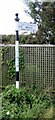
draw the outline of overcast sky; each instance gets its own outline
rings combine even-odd
[[[24,22],[30,22],[33,20],[27,16],[24,11],[24,7],[25,7],[23,3],[19,0],[0,0],[0,34],[15,34],[15,19],[14,21],[15,17],[15,13],[19,13],[19,14],[20,21],[24,21],[22,22],[26,21]]]

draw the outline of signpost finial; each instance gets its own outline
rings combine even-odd
[[[18,13],[16,13],[15,16],[16,16],[15,20],[17,21],[21,20],[18,18]]]

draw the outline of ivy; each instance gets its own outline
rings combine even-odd
[[[2,47],[2,54],[7,53],[9,48],[8,47],[4,47],[3,49]]]
[[[1,65],[3,65],[3,68],[6,64],[6,68],[4,68],[8,70],[6,71],[8,72],[4,71],[6,75],[7,73],[6,78],[7,82],[9,83],[10,82],[11,83],[13,79],[14,77],[15,79],[15,71],[16,73],[15,68],[15,54],[13,58],[10,58],[8,55],[11,53],[9,52],[13,52],[9,50],[9,47],[4,47],[3,49],[2,47],[2,51],[1,54],[2,52],[1,56],[2,54],[1,59]],[[24,50],[21,48],[19,48],[19,70],[22,71],[23,71],[25,67],[24,56]],[[6,57],[7,54],[7,59]],[[13,48],[13,50],[14,50],[14,49]],[[12,56],[11,55],[11,57],[12,57]],[[4,60],[4,58],[5,58],[5,59]],[[3,79],[4,79],[4,78],[3,77]]]
[[[7,78],[10,80],[12,80],[15,75],[15,58],[11,58],[13,59],[7,60],[8,69],[7,71],[8,75],[7,73]],[[22,70],[23,70],[25,66],[24,61],[24,53],[22,49],[20,49],[19,60],[19,69]]]
[[[8,54],[8,49],[10,48],[7,47],[5,47],[1,49],[1,65],[5,63],[7,61],[4,61],[4,56],[7,52]]]
[[[15,75],[15,59],[14,58],[10,60],[7,60],[8,69],[7,74],[8,72],[7,77],[10,81],[11,80],[12,80]]]

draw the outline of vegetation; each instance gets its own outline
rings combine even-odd
[[[7,72],[7,77],[9,80],[9,82],[11,82],[15,75],[15,59],[13,58],[9,60],[7,60],[7,67],[8,65]]]
[[[15,42],[15,35],[2,35],[2,43],[5,44],[14,44]]]
[[[38,119],[43,120],[45,118],[47,120],[49,118],[54,119],[54,118],[53,114],[54,116],[55,104],[53,96],[51,99],[52,94],[48,91],[50,90],[39,91],[37,87],[33,86],[32,91],[30,88],[30,90],[26,88],[24,88],[16,89],[15,85],[10,85],[5,88],[5,89],[1,94],[0,100],[2,100],[2,120],[12,120],[10,119],[20,120],[21,118],[25,120],[26,119]],[[36,34],[24,35],[20,35],[20,41],[18,42],[22,43],[41,44],[47,43],[47,44],[51,43],[49,44],[55,44],[55,36],[54,38],[55,32],[55,2],[47,2],[39,3],[39,2],[35,0],[34,4],[33,2],[29,2],[28,4],[29,8],[29,10],[28,12],[30,16],[34,19],[34,22],[38,24],[38,32],[37,30]],[[7,73],[8,72],[7,76],[11,81],[12,79],[15,75],[15,70],[14,61],[15,59],[13,58],[11,59],[7,61],[6,60],[7,67],[8,65],[8,69]],[[3,35],[2,38],[2,43],[8,43],[8,44],[10,43],[15,44],[15,35]],[[22,72],[25,66],[24,61],[24,54],[22,50],[20,48],[20,71],[22,68]],[[3,57],[5,52],[6,54],[8,51],[8,49],[6,48],[4,49],[3,50]],[[4,61],[2,61],[2,64],[4,64]],[[35,35],[35,38],[32,36]]]
[[[37,0],[34,0],[34,2],[29,2],[31,1],[28,2],[26,1],[28,8],[29,8],[27,12],[27,10],[24,11],[27,13],[34,19],[34,23],[37,23],[38,27],[38,30],[36,34],[36,43],[41,43],[41,44],[45,43],[49,44],[47,43],[54,44],[55,44],[55,36],[54,38],[55,32],[55,1],[53,2],[39,2],[37,1],[39,0],[35,1]]]
[[[2,120],[12,120],[10,119],[20,120],[21,118],[25,120],[26,118],[28,119],[32,119],[34,120],[34,118],[40,118],[40,120],[41,120],[42,117],[42,119],[43,120],[43,118],[46,118],[46,119],[47,120],[47,118],[52,118],[53,118],[53,102],[49,94],[48,93],[48,89],[46,92],[46,89],[43,93],[43,91],[41,92],[37,90],[39,89],[36,89],[36,88],[31,91],[27,90],[29,89],[24,88],[16,89],[15,85],[9,85],[11,86],[7,86],[5,90],[3,91],[2,96]]]
[[[35,38],[33,37],[34,34],[24,35],[24,34],[22,34],[19,36],[19,42],[20,44],[33,44],[34,43],[34,44],[39,42],[36,41],[36,35]],[[3,44],[15,44],[15,35],[12,35],[12,36],[11,35],[3,35],[3,37],[2,37],[2,42]],[[12,36],[14,36],[12,37]],[[10,36],[11,36],[11,37]]]
[[[20,39],[19,43],[25,43],[23,44],[28,43],[34,44],[32,43],[37,44],[45,44],[43,43],[47,44],[51,43],[49,44],[55,44],[55,1],[53,2],[38,2],[38,0],[34,0],[34,2],[28,1],[30,0],[26,1],[28,0],[22,0],[26,2],[24,3],[28,6],[28,10],[25,10],[26,14],[28,13],[32,18],[34,20],[34,24],[35,22],[38,26],[38,29],[36,33],[34,34],[35,36],[35,38],[33,38],[33,34],[27,35],[22,35],[24,34],[20,35]],[[15,35],[2,35],[2,43],[10,43],[14,44],[15,42]]]
[[[9,56],[11,57],[7,56],[10,55],[10,51],[12,55],[13,51],[14,50],[15,50],[14,46],[13,49],[9,49],[9,47],[5,47],[1,49],[2,55],[1,53],[2,56],[0,62],[1,62],[1,66],[6,69],[4,69],[5,71],[5,72],[6,86],[8,84],[14,83],[15,81],[15,52],[14,55]],[[21,47],[19,50],[19,68],[21,71],[24,70],[25,66],[24,57],[24,51]],[[3,85],[4,87],[4,83],[5,81],[3,81]],[[4,77],[3,78],[4,80]],[[14,80],[13,81],[13,79],[14,79]]]

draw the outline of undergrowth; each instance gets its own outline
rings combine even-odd
[[[15,120],[25,119],[23,120],[28,119],[26,120],[31,119],[35,120],[33,119],[38,119],[43,120],[43,118],[46,118],[46,119],[47,120],[47,118],[52,118],[53,118],[53,102],[50,96],[46,90],[44,91],[39,91],[39,92],[38,94],[38,89],[36,88],[32,90],[32,92],[29,91],[25,88],[20,88],[18,89],[14,86],[16,85],[10,85],[6,87],[2,94],[2,98],[1,96],[2,100],[2,120],[12,120],[10,119]],[[48,112],[52,112],[50,113],[48,115]]]

